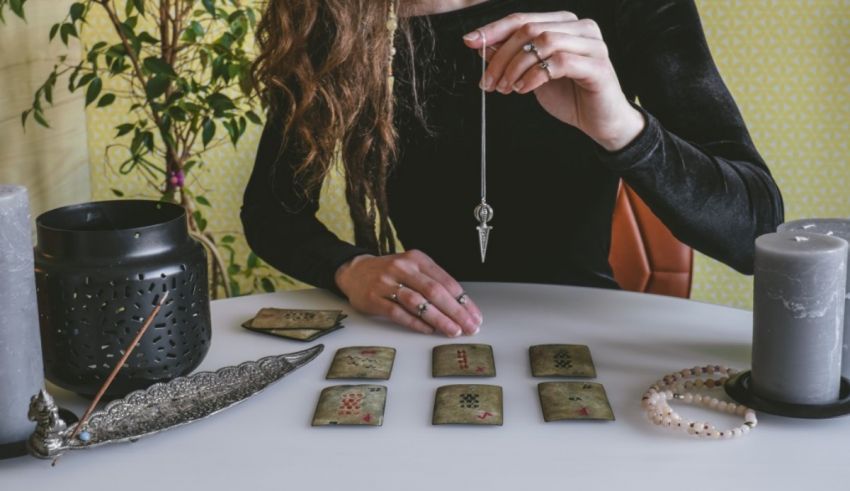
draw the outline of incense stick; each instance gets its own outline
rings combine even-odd
[[[114,380],[118,373],[125,363],[143,336],[155,319],[168,296],[167,290],[151,313],[147,318],[139,331],[128,347],[124,350],[125,352],[99,390],[70,436],[68,440],[73,440],[85,425],[100,400]]]

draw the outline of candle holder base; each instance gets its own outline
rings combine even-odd
[[[724,387],[727,394],[736,402],[747,406],[757,411],[785,417],[812,419],[825,419],[850,414],[850,382],[849,378],[842,377],[839,398],[836,402],[818,405],[800,404],[769,400],[756,395],[750,386],[751,376],[751,371],[744,371],[732,377],[726,382]]]
[[[29,452],[26,445],[27,440],[21,440],[23,441],[0,444],[0,460],[10,459],[28,455]],[[69,425],[76,423],[79,419],[73,412],[65,408],[60,407],[58,410],[60,417]]]

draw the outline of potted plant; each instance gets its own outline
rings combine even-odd
[[[84,47],[80,63],[67,63],[68,56],[60,56],[44,82],[35,92],[31,106],[22,113],[21,121],[24,126],[31,120],[48,128],[45,107],[51,105],[56,84],[64,80],[71,92],[84,91],[86,107],[108,108],[120,98],[130,103],[129,109],[115,128],[115,141],[106,149],[107,161],[122,174],[142,176],[152,194],[163,200],[181,204],[188,212],[190,233],[205,246],[212,260],[212,292],[223,290],[226,295],[239,294],[238,275],[250,277],[254,289],[273,291],[279,282],[292,281],[284,276],[269,274],[271,270],[250,253],[243,266],[236,258],[233,234],[216,238],[208,227],[209,198],[204,195],[199,172],[206,164],[204,157],[209,150],[225,144],[237,145],[249,124],[262,125],[260,102],[253,89],[250,72],[252,44],[257,12],[249,3],[239,0],[85,0],[72,3],[65,18],[51,27],[48,34],[51,43],[58,39],[67,47],[71,38],[78,38],[92,18],[105,19],[110,27],[110,35]],[[11,12],[24,20],[26,0],[0,0],[0,21],[5,22],[4,12]],[[121,197],[125,193],[113,188],[114,195]]]

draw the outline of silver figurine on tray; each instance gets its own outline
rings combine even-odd
[[[220,369],[214,372],[201,372],[162,383],[155,384],[146,389],[133,392],[121,399],[110,402],[102,409],[91,414],[83,427],[76,431],[77,423],[69,425],[60,417],[58,408],[50,394],[44,389],[33,397],[29,409],[29,419],[38,423],[27,444],[30,455],[50,460],[69,450],[85,449],[110,443],[130,441],[205,418],[230,407],[258,393],[291,372],[313,360],[324,349],[322,344],[306,350],[266,358]]]

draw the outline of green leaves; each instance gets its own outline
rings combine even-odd
[[[26,20],[23,8],[24,4],[27,0],[9,0],[9,6],[12,12],[17,16],[23,20]],[[2,18],[2,10],[0,10],[0,20],[3,20],[5,22]]]
[[[202,132],[202,138],[203,146],[206,148],[212,140],[215,134],[216,130],[216,125],[212,120],[208,118],[204,118]]]
[[[127,134],[135,129],[136,125],[129,123],[125,123],[116,127],[117,131],[115,139]]]
[[[74,2],[71,6],[69,10],[69,14],[73,22],[80,20],[83,16],[85,12],[85,5],[79,2]]]
[[[257,125],[262,125],[263,123],[261,119],[254,111],[250,110],[245,113],[246,117],[253,123]]]
[[[76,28],[73,24],[69,23],[61,24],[59,32],[62,41],[67,47],[69,40],[69,38],[72,37],[78,38],[78,34]]]
[[[87,106],[93,102],[97,98],[100,93],[102,89],[102,82],[99,77],[95,76],[88,85],[86,93],[85,102],[85,106]]]
[[[215,0],[202,0],[202,3],[207,12],[214,17],[215,19],[217,14],[215,8]]]
[[[125,14],[127,17],[131,16],[134,9],[142,16],[144,17],[146,13],[145,8],[144,0],[126,0],[125,9]]]
[[[267,277],[262,277],[261,280],[261,284],[264,291],[270,293],[275,291],[275,288],[273,282]]]
[[[231,98],[221,93],[213,93],[206,98],[206,101],[209,107],[213,109],[215,117],[224,117],[226,112],[232,110],[237,109]]]
[[[148,100],[153,100],[165,93],[170,83],[169,77],[158,75],[148,80],[145,90]]]
[[[206,219],[204,218],[199,210],[196,210],[192,215],[195,222],[199,230],[202,232],[206,230],[208,223]]]
[[[116,98],[115,94],[109,93],[107,93],[102,96],[98,102],[97,107],[105,107],[110,105],[114,102]]]
[[[22,125],[32,121],[47,127],[43,104],[53,104],[56,84],[60,79],[72,91],[83,95],[86,107],[121,108],[107,152],[107,159],[113,147],[121,157],[114,167],[121,174],[145,179],[167,201],[178,201],[182,193],[188,193],[199,206],[192,218],[198,232],[213,229],[211,215],[206,215],[216,196],[197,192],[211,163],[203,157],[204,152],[226,142],[236,145],[252,125],[262,125],[265,118],[251,80],[252,42],[258,16],[254,0],[195,0],[184,2],[189,10],[173,8],[165,18],[158,15],[158,0],[68,0],[66,17],[45,29],[51,41],[58,39],[67,46],[80,37],[89,16],[98,15],[98,29],[83,46],[82,58],[68,65],[67,52],[56,55],[56,65],[42,85],[35,90],[32,105],[19,115]],[[216,246],[228,256],[224,280],[234,288],[234,293],[273,291],[291,280],[274,272],[257,257],[243,252],[244,244],[232,235],[224,235]],[[23,19],[26,0],[0,0],[0,22],[7,9]],[[168,172],[172,169],[181,169],[185,175],[194,174],[182,189],[169,185]],[[123,196],[120,185],[110,191],[117,197]],[[163,46],[160,37],[167,34],[169,46]],[[53,6],[52,0],[42,0],[46,4]]]
[[[150,73],[156,75],[161,75],[171,77],[177,77],[177,75],[173,68],[170,64],[158,57],[149,57],[144,59],[143,64],[144,68]]]

